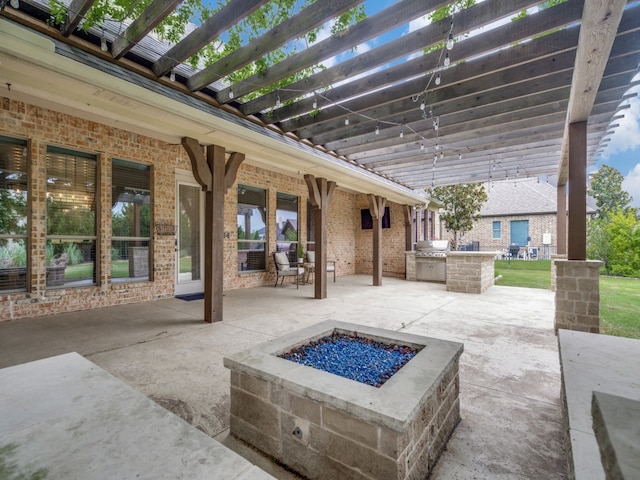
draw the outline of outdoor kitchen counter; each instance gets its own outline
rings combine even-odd
[[[484,292],[489,288],[494,285],[494,260],[498,252],[462,251],[448,251],[446,259],[447,276],[446,279],[446,290],[450,291],[466,293],[475,293],[479,294]]]

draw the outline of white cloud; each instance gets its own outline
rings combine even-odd
[[[622,189],[629,193],[633,198],[631,205],[636,207],[640,207],[640,162],[627,174],[622,183]]]
[[[614,122],[620,125],[614,129],[614,133],[603,154],[605,161],[615,154],[629,150],[634,150],[640,146],[640,99],[636,97],[625,102],[630,104],[630,108],[622,110],[618,114],[624,114],[624,117]],[[640,88],[636,87],[629,92],[639,92]]]

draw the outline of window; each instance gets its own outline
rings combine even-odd
[[[27,244],[28,222],[27,209],[28,179],[27,165],[28,155],[27,142],[0,136],[0,291],[26,290],[27,282],[28,248]]]
[[[239,269],[253,271],[266,269],[266,221],[267,215],[265,190],[243,185],[238,185],[238,194],[237,230],[238,236],[238,259]]]
[[[96,156],[49,146],[47,151],[46,174],[47,178],[46,225],[47,241],[46,245],[47,287],[74,286],[84,286],[96,284],[97,273],[96,268],[96,195],[97,161]]]
[[[501,239],[501,221],[493,221],[492,224],[492,238],[495,239]]]
[[[286,252],[290,262],[294,263],[297,259],[298,245],[298,196],[281,193],[277,193],[276,216],[276,238],[277,242],[276,247],[276,251],[281,252]]]
[[[114,281],[133,280],[149,280],[150,252],[152,216],[151,191],[151,170],[149,166],[116,159],[112,160],[112,217],[111,276]]]

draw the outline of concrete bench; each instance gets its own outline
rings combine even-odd
[[[93,480],[121,478],[160,479],[183,479],[266,480],[274,478],[240,456],[76,353],[70,353],[0,370],[0,413],[0,450],[4,464],[15,469],[16,477],[30,478],[34,475],[49,478]]]
[[[633,401],[640,401],[640,340],[559,329],[558,336],[562,381],[562,396],[569,479],[584,480],[602,480],[606,478],[599,446],[594,430],[592,411],[593,392],[600,392]],[[611,421],[607,426],[610,437],[618,427]],[[605,463],[610,464],[609,459]]]

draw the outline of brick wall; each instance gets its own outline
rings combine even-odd
[[[390,228],[382,228],[383,276],[401,278],[405,278],[405,231],[404,216],[401,205],[387,201],[386,205],[390,211]],[[361,229],[361,209],[368,209],[369,205],[367,195],[361,194],[356,196],[354,218],[356,223],[355,236],[355,251],[356,273],[369,275],[373,275],[373,229]]]
[[[0,293],[0,321],[128,303],[133,303],[174,296],[175,268],[174,235],[153,235],[151,245],[153,263],[151,273],[152,281],[117,283],[111,282],[111,161],[115,158],[152,165],[153,221],[173,224],[175,220],[175,192],[176,170],[191,171],[189,157],[181,146],[172,144],[70,115],[4,98],[0,100],[0,135],[29,140],[30,175],[29,182],[30,218],[30,287],[27,292]],[[99,222],[97,236],[97,285],[58,289],[47,289],[45,260],[46,242],[46,152],[49,145],[95,154],[98,160],[99,189],[97,193]],[[337,188],[335,192],[329,210],[327,259],[336,261],[337,275],[371,273],[372,232],[360,229],[360,208],[368,208],[367,197]],[[278,192],[300,196],[298,224],[301,238],[307,240],[307,188],[301,175],[291,176],[243,164],[238,173],[237,182],[266,189],[268,193],[268,253],[275,251],[276,196]],[[270,255],[265,272],[238,272],[237,253],[237,183],[225,195],[224,289],[233,289],[269,285],[275,282],[275,269]],[[404,277],[404,223],[401,205],[390,203],[391,229],[383,229],[384,276]]]
[[[502,250],[508,247],[511,242],[510,235],[510,222],[516,220],[529,220],[529,235],[531,238],[531,246],[539,247],[540,256],[544,250],[543,245],[543,233],[550,233],[552,245],[549,254],[555,253],[555,246],[557,241],[556,232],[557,223],[555,214],[540,214],[542,215],[484,217],[475,222],[472,230],[464,234],[463,241],[458,244],[469,243],[473,241],[480,241],[480,249],[485,251],[490,250]],[[493,239],[493,221],[501,221],[501,237],[498,239]],[[449,232],[444,230],[444,239],[451,238],[454,236]]]

